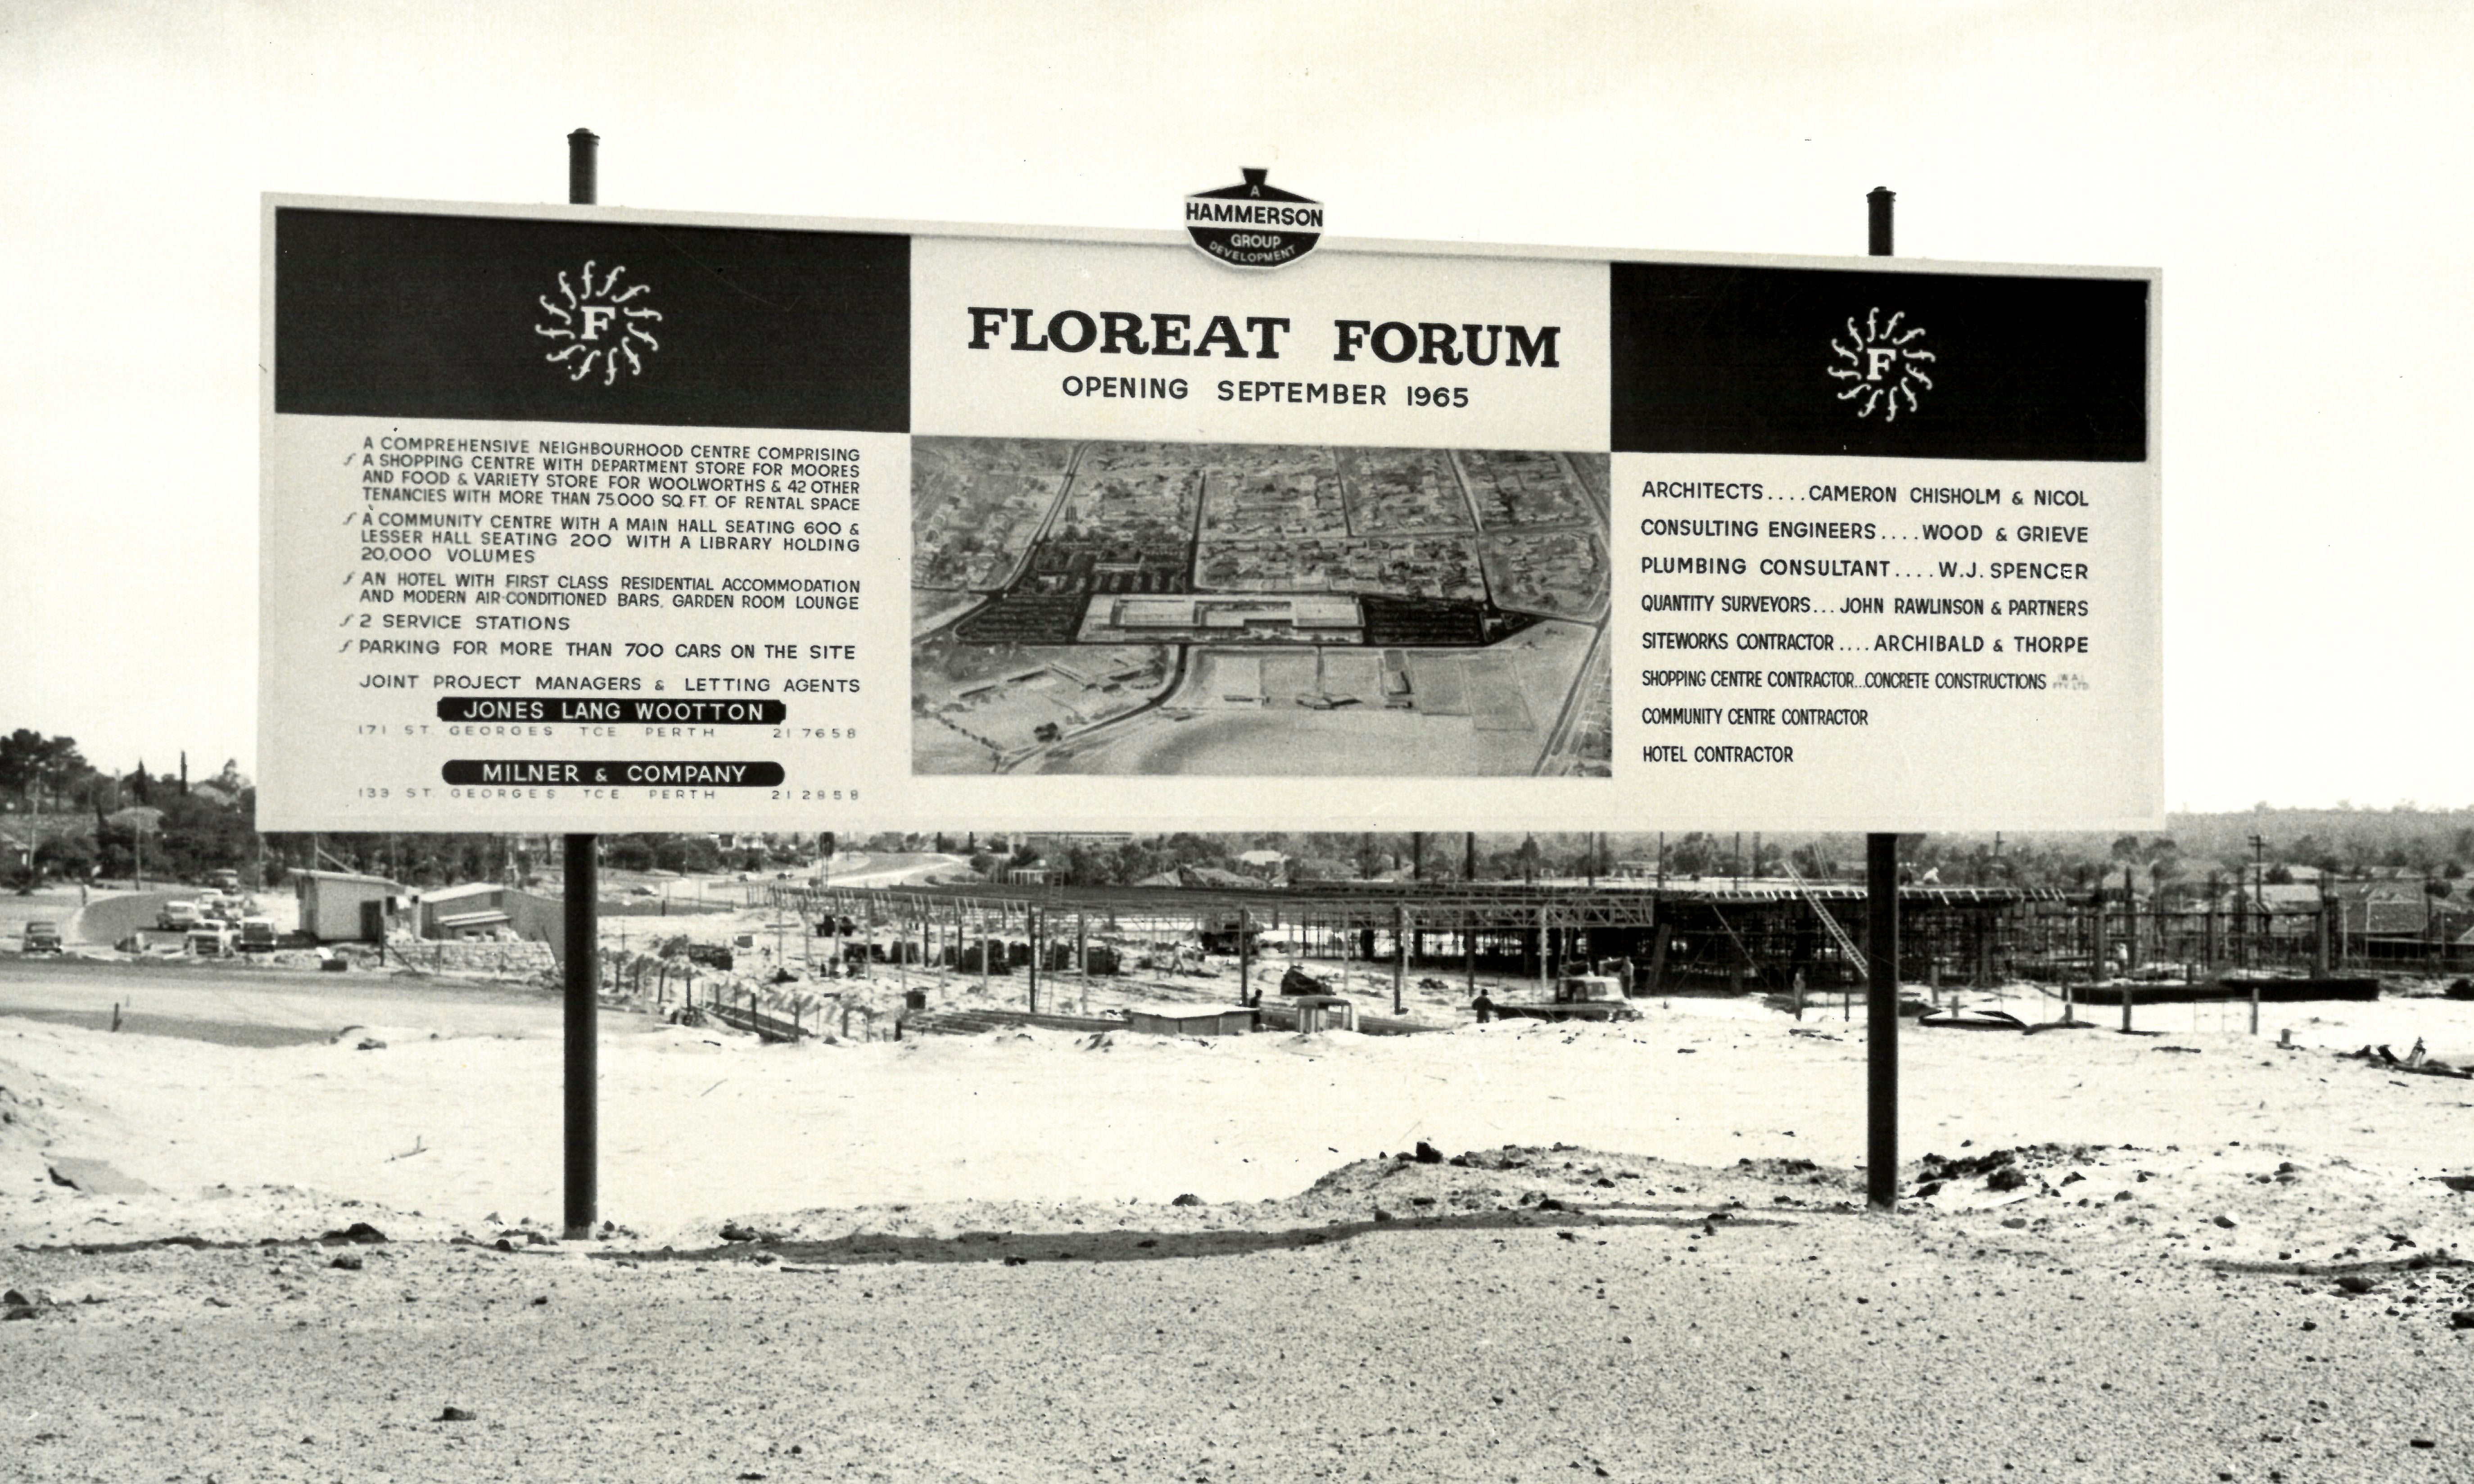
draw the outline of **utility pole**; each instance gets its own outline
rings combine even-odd
[[[597,837],[591,833],[565,836],[564,910],[564,1230],[569,1239],[588,1239],[597,1217]],[[570,204],[594,205],[596,201],[597,135],[579,128],[569,135]]]

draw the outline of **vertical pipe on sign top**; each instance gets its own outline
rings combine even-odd
[[[1867,1204],[1877,1210],[1895,1211],[1898,1181],[1897,1095],[1898,1087],[1898,839],[1895,833],[1870,833],[1867,838],[1868,1136],[1867,1147]],[[1893,255],[1893,190],[1878,186],[1867,194],[1869,255]]]
[[[588,1238],[597,1216],[597,1071],[595,970],[597,956],[597,836],[572,833],[565,837],[564,932],[566,950],[564,969],[564,1178],[565,1231],[569,1239]],[[595,151],[598,137],[580,128],[570,134],[570,204],[591,205],[596,202]]]
[[[597,203],[597,136],[590,130],[579,128],[569,134],[570,204],[593,205]]]

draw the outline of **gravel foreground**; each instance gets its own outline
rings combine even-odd
[[[62,1203],[0,1202],[4,1473],[32,1480],[1128,1480],[2011,1479],[2439,1480],[2474,1476],[2474,1268],[2455,1254],[2470,1197],[2447,1183],[2232,1145],[2207,1150],[2064,1147],[1949,1151],[1910,1167],[1902,1215],[1865,1213],[1857,1176],[1792,1159],[1713,1170],[1560,1146],[1352,1160],[1292,1198],[1256,1203],[967,1202],[741,1215],[692,1240],[560,1243],[518,1226],[469,1226],[283,1189],[232,1191],[230,1217],[66,1195],[112,1215],[109,1242],[61,1240]]]

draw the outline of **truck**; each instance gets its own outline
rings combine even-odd
[[[273,920],[263,915],[250,915],[242,918],[238,925],[238,948],[244,952],[261,952],[272,951],[278,946],[279,937]]]
[[[1531,1018],[1553,1021],[1613,1021],[1640,1019],[1640,1012],[1627,1000],[1620,982],[1613,975],[1591,974],[1566,974],[1556,981],[1551,1001],[1543,1003],[1499,1003],[1492,1006],[1494,1013],[1505,1018]]]

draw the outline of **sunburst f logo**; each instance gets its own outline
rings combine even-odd
[[[1848,384],[1836,397],[1843,402],[1855,402],[1859,417],[1868,417],[1877,408],[1885,410],[1885,422],[1895,422],[1903,401],[1910,413],[1918,409],[1917,388],[1931,390],[1935,384],[1922,367],[1937,360],[1933,353],[1911,345],[1927,332],[1921,327],[1901,330],[1904,310],[1881,322],[1878,306],[1869,309],[1861,328],[1851,316],[1846,322],[1846,340],[1832,338],[1830,348],[1845,365],[1830,365],[1828,375]]]
[[[558,276],[559,301],[544,294],[537,301],[553,322],[536,323],[535,334],[565,344],[544,354],[546,361],[567,365],[570,381],[579,381],[598,371],[605,386],[613,385],[623,369],[630,377],[643,373],[642,353],[660,350],[659,342],[646,327],[663,319],[660,311],[630,303],[650,292],[649,284],[637,283],[619,291],[618,284],[625,265],[615,265],[596,284],[594,260],[587,260],[582,267],[580,290],[563,270]]]

